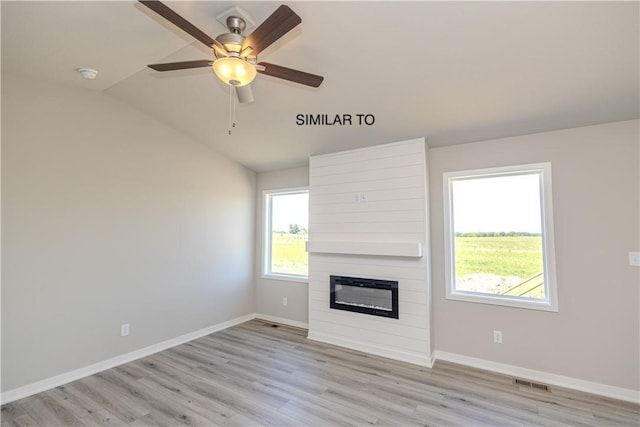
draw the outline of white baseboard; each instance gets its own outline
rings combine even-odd
[[[281,324],[295,327],[303,329],[308,329],[308,323],[301,322],[288,319],[269,315],[259,313],[255,313],[255,318],[267,321]]]
[[[135,351],[124,354],[81,368],[23,386],[1,393],[0,402],[4,404],[45,391],[94,374],[132,361],[210,334],[253,319],[257,316],[252,313],[173,338]]]
[[[536,370],[500,363],[482,359],[436,350],[435,355],[436,359],[499,373],[519,378],[589,393],[636,403],[640,403],[640,391],[622,388],[578,379]]]
[[[410,352],[382,346],[372,345],[372,344],[333,336],[333,335],[309,331],[307,338],[311,340],[322,342],[384,357],[430,368],[432,367],[433,363],[432,357],[426,353]]]

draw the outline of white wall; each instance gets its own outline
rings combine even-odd
[[[254,312],[255,173],[223,157],[165,125],[101,93],[59,86],[2,74],[2,388],[4,392],[216,324]],[[120,338],[120,324],[130,323],[130,337]]]
[[[264,230],[264,218],[263,191],[303,187],[309,187],[309,168],[305,166],[297,168],[271,172],[258,173],[257,178],[257,190],[256,263],[256,312],[260,317],[274,320],[298,326],[306,327],[308,323],[308,283],[288,281],[262,277],[262,257]],[[287,296],[288,302],[286,307],[282,305],[282,298]]]
[[[639,218],[640,170],[638,120],[430,149],[434,324],[435,344],[437,350],[627,389],[639,390],[640,368],[640,269],[628,264],[628,252],[640,250]],[[445,300],[443,205],[442,172],[548,161],[552,163],[553,197],[559,312],[554,313]],[[504,331],[504,344],[492,344],[493,329]]]

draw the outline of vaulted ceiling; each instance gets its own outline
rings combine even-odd
[[[43,2],[1,1],[3,71],[103,92],[150,114],[258,172],[305,164],[309,156],[424,136],[431,146],[452,144],[639,118],[639,2],[348,2],[286,2],[302,19],[303,23],[262,52],[258,59],[324,76],[324,83],[316,89],[261,75],[253,82],[254,103],[236,105],[236,126],[229,136],[230,101],[229,87],[220,82],[209,68],[160,73],[145,67],[153,63],[212,58],[212,52],[135,1],[47,1]],[[240,6],[257,25],[269,16],[281,2],[167,1],[167,5],[212,37],[228,31],[215,17],[233,6]],[[297,124],[297,114],[352,115],[352,125],[317,126]],[[74,70],[83,66],[99,70],[98,79],[86,81]],[[357,114],[370,114],[374,124],[358,124]]]

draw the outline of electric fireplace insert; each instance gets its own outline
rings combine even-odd
[[[330,308],[378,316],[399,319],[398,304],[398,282],[386,280],[365,278],[361,278],[330,275]]]

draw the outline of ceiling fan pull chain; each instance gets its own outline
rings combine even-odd
[[[228,135],[232,135],[233,119],[234,121],[233,114],[233,94],[234,88],[233,86],[229,86],[229,112],[228,131]]]
[[[232,107],[232,128],[236,128],[236,111],[237,99],[235,87],[232,87],[230,93],[231,93]]]
[[[228,131],[228,135],[232,135],[232,129],[236,127],[236,105],[235,86],[229,86],[229,114]]]

